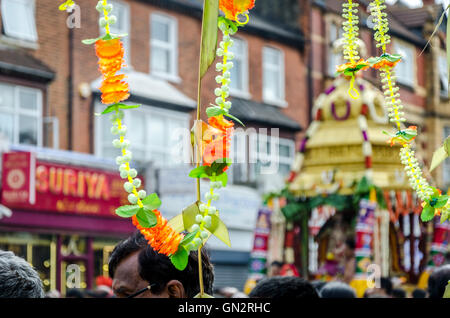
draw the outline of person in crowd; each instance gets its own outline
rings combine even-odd
[[[402,290],[404,289],[398,288],[393,288],[392,291],[392,298],[407,298],[407,296],[406,291]]]
[[[422,289],[417,288],[413,290],[412,294],[412,298],[427,298],[427,293],[426,291]]]
[[[344,282],[348,284],[352,281],[355,274],[356,264],[356,260],[354,250],[355,252],[355,240],[351,238],[350,238],[346,240],[345,245],[344,253],[343,257],[344,261],[344,269],[343,278]]]
[[[61,298],[61,295],[59,291],[57,290],[51,290],[46,293],[45,294],[45,298]]]
[[[319,295],[320,295],[320,292],[323,287],[327,284],[327,282],[322,280],[314,280],[316,281],[312,281],[311,283],[316,290]]]
[[[392,291],[393,287],[392,283],[390,279],[386,277],[381,277],[380,280],[380,288],[374,287],[376,288],[371,289],[367,289],[364,294],[364,298],[391,298],[392,296]]]
[[[116,296],[121,298],[132,297],[154,298],[158,297],[177,298],[188,298],[193,297],[198,294],[200,290],[198,278],[198,273],[197,252],[191,252],[189,256],[187,267],[182,271],[177,270],[173,265],[168,257],[153,250],[139,231],[136,231],[133,235],[119,243],[114,249],[111,255],[109,263],[109,275],[112,280],[112,288]],[[202,262],[204,291],[211,295],[214,276],[213,268],[209,258],[203,248],[202,253]]]
[[[69,289],[66,291],[65,298],[85,298],[85,296],[82,290],[73,288],[74,289]]]
[[[429,298],[442,298],[444,294],[446,287],[450,281],[450,264],[449,264],[438,267],[431,274],[428,280],[428,288]]]
[[[277,277],[272,277],[261,280],[254,288],[249,295],[250,298],[271,298],[275,299],[286,298],[319,298],[319,296],[312,284],[302,278],[291,276],[281,277],[283,276],[275,276]]]
[[[356,298],[356,294],[355,290],[348,285],[342,282],[334,281],[335,282],[330,282],[325,284],[320,290],[319,294],[321,298]]]
[[[268,272],[268,277],[280,276],[281,269],[284,264],[283,262],[277,261],[273,261],[270,266]]]
[[[32,267],[32,266],[23,259],[13,254],[12,252],[0,250],[0,298],[44,298],[45,294],[43,288],[42,283],[37,272]]]
[[[294,264],[284,264],[281,269],[280,274],[280,276],[291,276],[298,277],[300,276],[297,269]]]

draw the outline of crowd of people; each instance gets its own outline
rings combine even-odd
[[[141,233],[137,231],[133,235],[117,244],[112,253],[109,262],[109,278],[101,277],[96,278],[96,288],[92,290],[69,289],[63,297],[67,298],[106,298],[110,297],[125,298],[193,298],[200,292],[199,279],[198,252],[191,252],[186,268],[182,271],[176,269],[167,256],[155,252],[147,243]],[[202,271],[204,292],[215,297],[238,298],[248,297],[255,298],[357,298],[356,292],[350,285],[342,281],[335,281],[325,282],[320,280],[309,281],[300,277],[294,265],[277,262],[273,262],[269,269],[268,277],[256,282],[247,295],[234,288],[229,287],[213,290],[214,276],[214,269],[206,252],[202,249]],[[12,252],[0,250],[0,298],[59,298],[63,296],[56,291],[52,291],[45,294],[38,273],[24,259],[17,256]],[[446,287],[450,280],[450,263],[434,269],[429,278],[427,290],[416,289],[408,293],[404,290],[393,285],[389,278],[381,278],[379,288],[365,289],[364,298],[442,298]]]

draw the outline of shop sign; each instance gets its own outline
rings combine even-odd
[[[21,190],[27,185],[31,184],[30,197],[35,197],[34,202],[29,200],[18,200],[14,197],[22,197],[22,195],[12,195],[8,181],[8,177],[11,173],[11,169],[19,169],[8,160],[3,162],[3,180],[2,203],[8,207],[49,212],[87,214],[105,216],[115,216],[115,208],[127,203],[127,194],[123,188],[123,181],[117,173],[96,169],[39,161],[28,160],[29,164],[16,164],[23,167],[21,177],[9,177],[14,180],[23,178]],[[18,152],[6,154],[6,158],[21,155],[25,158],[27,153]]]
[[[34,204],[35,202],[34,180],[35,170],[35,155],[29,152],[15,152],[11,153],[3,153],[2,158],[2,203],[6,205],[17,204]]]

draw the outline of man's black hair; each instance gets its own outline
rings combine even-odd
[[[108,266],[109,275],[112,280],[114,277],[115,271],[120,262],[126,258],[133,253],[143,249],[147,246],[147,242],[144,237],[139,231],[135,231],[130,237],[118,243],[113,250],[111,254]]]
[[[78,289],[68,289],[65,296],[67,298],[84,298],[85,295],[84,294],[82,290]]]
[[[450,280],[450,263],[437,268],[433,271],[429,278],[428,282],[428,286],[429,298],[442,298],[444,294],[446,286],[447,286]]]
[[[417,289],[419,288],[415,289],[414,289],[412,293],[412,298],[427,298],[427,292],[425,290],[421,289]]]
[[[342,282],[329,282],[322,287],[320,291],[320,297],[323,298],[356,298],[356,293],[354,289],[348,285]]]
[[[167,255],[156,253],[149,245],[139,253],[139,275],[150,284],[155,284],[152,288],[152,293],[160,294],[170,280],[177,280],[182,283],[186,293],[186,297],[192,298],[200,292],[198,262],[198,251],[190,251],[187,267],[182,271],[176,269]],[[205,293],[212,295],[213,291],[214,271],[209,256],[203,247],[202,252],[202,268],[204,289]]]
[[[311,282],[311,283],[318,293],[320,294],[320,290],[328,283],[325,281],[319,280],[315,280]]]
[[[312,284],[305,280],[301,278],[297,277],[282,277],[281,276],[264,279],[257,284],[251,292],[249,296],[251,298],[271,298],[275,299],[286,298],[319,298],[318,294]]]
[[[403,289],[399,288],[394,288],[392,291],[392,297],[395,298],[406,298],[406,293]]]

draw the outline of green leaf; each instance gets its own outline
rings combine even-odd
[[[421,214],[421,219],[423,222],[427,222],[433,219],[434,217],[435,209],[428,204],[423,208],[423,210]]]
[[[449,157],[450,151],[449,153],[450,143],[450,137],[447,137],[447,138],[444,143],[439,149],[434,152],[431,165],[430,168],[430,172],[443,162],[445,161],[445,159]]]
[[[195,203],[194,203],[189,206],[182,211],[184,228],[188,230],[189,229],[196,223],[195,220],[196,215],[200,213],[197,202]]]
[[[441,224],[445,222],[445,221],[450,219],[450,212],[444,211],[442,211],[440,222]]]
[[[189,177],[194,178],[204,178],[208,177],[207,171],[206,173],[208,167],[206,166],[200,166],[190,171],[189,176]]]
[[[94,44],[96,42],[103,37],[97,37],[99,38],[86,39],[82,40],[82,43],[88,45]]]
[[[118,105],[116,104],[112,104],[114,105],[111,105],[105,108],[103,112],[100,114],[104,115],[102,114],[107,114],[118,110]]]
[[[110,34],[113,39],[118,38],[120,38],[128,36],[128,34],[126,33],[118,34],[114,34],[112,33]]]
[[[228,113],[227,113],[223,115],[232,119],[237,122],[244,127],[246,126],[236,117]]]
[[[142,202],[147,209],[149,210],[153,210],[158,209],[161,205],[161,201],[156,193],[152,193],[143,199]]]
[[[220,181],[222,182],[222,186],[225,187],[226,187],[228,181],[228,177],[227,173],[224,173],[220,174],[220,175],[216,177],[216,181]]]
[[[218,36],[218,25],[219,5],[219,1],[215,0],[205,0],[204,3],[202,25],[201,45],[200,58],[200,78],[203,78],[209,68],[214,61],[216,55],[216,51]]]
[[[181,271],[185,269],[187,265],[188,261],[189,253],[181,246],[180,245],[176,253],[170,256],[170,259],[172,263],[175,267],[176,268]]]
[[[190,243],[191,243],[196,236],[199,231],[199,229],[196,230],[187,234],[179,244],[185,247]]]
[[[219,176],[224,173],[224,169],[232,164],[232,160],[229,158],[221,158],[223,159],[218,159],[211,164],[210,171],[209,175],[212,176],[215,174],[216,177]]]
[[[131,217],[137,213],[139,211],[140,207],[137,205],[125,205],[116,209],[115,212],[118,216],[125,218]]]
[[[121,109],[128,109],[137,108],[141,106],[141,104],[131,105],[129,105],[121,103],[116,103],[118,104],[114,104],[116,105]]]
[[[443,195],[438,198],[437,202],[434,207],[435,208],[439,209],[445,206],[448,200],[449,196],[447,195]]]
[[[201,294],[202,293],[198,293],[195,297],[194,295],[194,298],[213,298],[215,297],[208,295],[210,294],[205,293]]]
[[[213,117],[227,114],[227,111],[218,106],[211,106],[207,108],[206,111],[208,117]]]
[[[231,244],[227,227],[226,226],[220,218],[216,215],[212,215],[211,218],[211,225],[212,226],[208,227],[205,226],[206,229],[223,242],[228,246],[231,247]]]
[[[443,297],[444,298],[450,298],[450,281],[449,281],[445,289],[445,291]]]
[[[179,233],[183,232],[185,230],[183,222],[183,218],[182,214],[180,214],[172,218],[168,221],[168,225],[174,230]]]
[[[137,213],[136,217],[140,225],[145,228],[149,228],[154,227],[157,223],[157,219],[155,214],[151,211],[144,208],[140,208]]]

